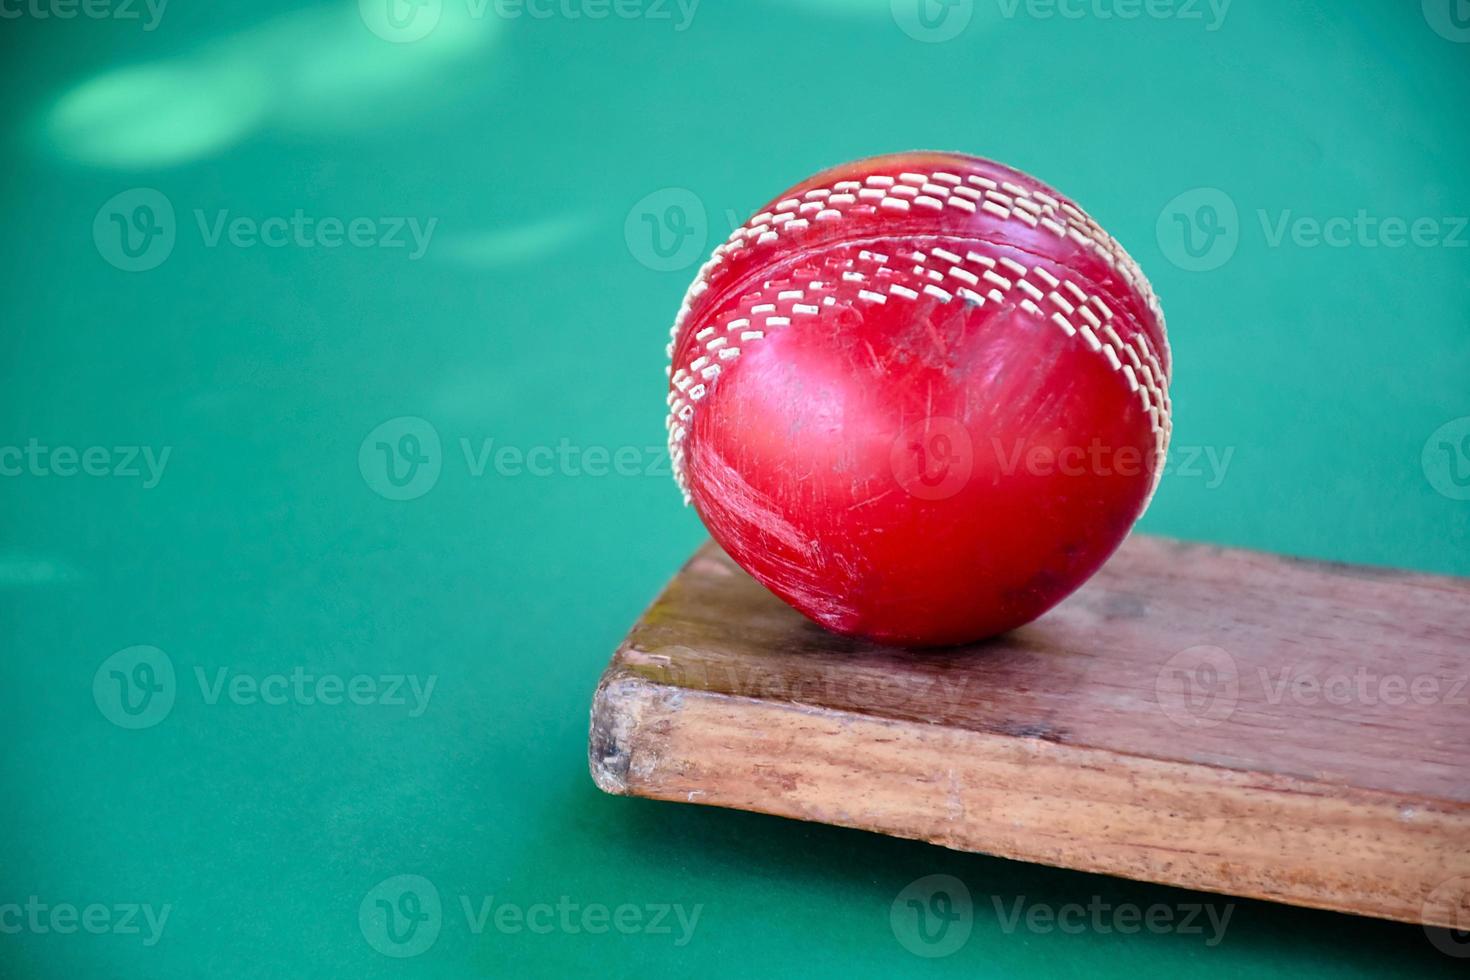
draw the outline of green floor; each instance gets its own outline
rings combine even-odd
[[[1470,575],[1470,127],[1470,32],[1460,0],[1315,4],[1206,0],[923,1],[625,0],[426,0],[428,7],[171,2],[155,18],[143,1],[25,0],[0,19],[5,239],[0,324],[0,840],[0,975],[26,977],[834,976],[1315,978],[1464,976],[1465,965],[1416,928],[1237,901],[1223,933],[1179,927],[1189,905],[1226,900],[764,817],[601,796],[585,772],[586,705],[603,662],[644,604],[703,535],[665,473],[662,351],[669,321],[700,257],[768,196],[829,163],[889,150],[939,146],[995,157],[1037,174],[1083,202],[1147,269],[1168,313],[1175,357],[1175,463],[1142,527],[1155,534]],[[890,918],[934,874],[958,877],[948,950]],[[1117,909],[1158,907],[1174,925],[1120,932]]]

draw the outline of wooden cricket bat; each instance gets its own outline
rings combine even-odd
[[[952,848],[1211,891],[1444,927],[1470,929],[1470,580],[1302,560],[1134,535],[1094,579],[1043,619],[997,639],[953,650],[904,651],[836,636],[805,620],[744,573],[712,542],[699,550],[636,624],[602,676],[592,708],[589,754],[593,778],[606,792],[756,811],[929,841]]]

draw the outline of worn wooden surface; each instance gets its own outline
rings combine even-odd
[[[589,754],[593,778],[607,792],[745,809],[917,838],[954,848],[1212,891],[1457,928],[1470,922],[1470,581],[1298,560],[1134,536],[1095,579],[1050,615],[1005,637],[962,650],[909,652],[843,639],[810,624],[745,575],[713,543],[701,548],[636,625],[604,674],[593,704]]]

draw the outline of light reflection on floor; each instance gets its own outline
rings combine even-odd
[[[596,224],[592,215],[567,213],[524,224],[461,234],[445,240],[439,251],[452,263],[479,268],[489,268],[537,260],[553,254],[588,232]]]
[[[45,112],[38,136],[45,152],[75,162],[102,167],[134,169],[176,165],[207,157],[271,126],[308,131],[378,125],[415,110],[422,99],[430,96],[445,73],[484,51],[497,39],[504,22],[467,4],[412,6],[401,0],[310,8],[278,16],[229,36],[196,45],[192,50],[168,59],[104,71],[66,90]],[[412,22],[379,20],[373,13],[379,6],[433,16],[428,33],[393,34],[392,25]]]

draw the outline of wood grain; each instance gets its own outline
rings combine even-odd
[[[1470,581],[1309,561],[1134,535],[1094,580],[1039,622],[982,645],[945,651],[902,651],[837,637],[803,619],[739,569],[712,542],[698,551],[633,629],[602,677],[593,703],[589,753],[593,779],[610,793],[724,806],[877,831],[960,849],[1212,891],[1447,927],[1470,928]]]

